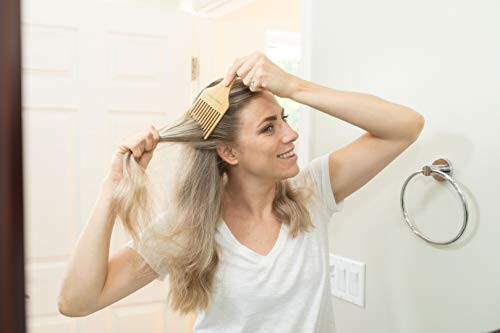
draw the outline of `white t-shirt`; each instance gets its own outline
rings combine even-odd
[[[308,204],[309,211],[313,224],[317,227],[306,233],[302,232],[293,240],[288,234],[289,227],[283,223],[277,240],[270,252],[265,256],[259,254],[240,243],[235,237],[222,219],[216,231],[215,237],[221,249],[221,255],[215,276],[214,290],[209,307],[200,311],[194,325],[194,333],[275,332],[313,332],[330,333],[335,332],[335,326],[330,285],[329,256],[327,224],[334,213],[342,210],[344,202],[336,203],[330,186],[327,153],[309,162],[295,177],[288,179],[293,182],[302,182],[312,179],[314,188],[319,200]],[[149,250],[139,248],[139,252],[145,259],[160,275],[158,280],[165,280],[167,270],[159,264]]]

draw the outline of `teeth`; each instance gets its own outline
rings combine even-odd
[[[293,155],[294,155],[294,151],[292,150],[291,152],[279,155],[277,156],[280,158],[287,158]]]

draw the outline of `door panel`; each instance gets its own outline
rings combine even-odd
[[[23,39],[23,120],[26,234],[26,256],[27,292],[30,297],[27,303],[28,326],[31,332],[162,332],[180,323],[168,323],[166,300],[169,280],[162,282],[156,281],[110,307],[83,318],[67,318],[58,313],[57,296],[68,259],[97,199],[100,183],[108,171],[114,149],[119,140],[152,124],[158,128],[181,115],[189,107],[191,96],[191,18],[173,8],[151,4],[139,6],[139,2],[88,1],[41,1],[28,0],[23,3],[22,31]],[[171,161],[162,155],[160,146],[148,169],[158,189],[167,185],[168,178],[165,171]],[[110,253],[114,252],[127,241],[120,226],[116,223],[111,242]]]

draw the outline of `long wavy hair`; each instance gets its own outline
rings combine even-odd
[[[204,141],[202,130],[198,123],[186,114],[172,125],[160,128],[160,143],[169,142],[181,144],[180,165],[176,171],[171,202],[165,215],[160,222],[161,228],[147,234],[147,240],[140,236],[154,218],[150,181],[145,171],[136,161],[130,152],[126,153],[123,162],[123,178],[115,189],[111,202],[111,207],[121,222],[124,229],[134,240],[154,244],[154,254],[167,270],[169,279],[169,290],[168,297],[172,309],[183,314],[208,307],[213,287],[214,276],[221,254],[215,239],[215,231],[222,218],[224,187],[227,181],[229,165],[216,153],[216,147],[223,146],[238,147],[238,134],[242,125],[240,120],[243,107],[259,92],[252,92],[238,77],[229,91],[229,108],[208,139]],[[276,182],[276,192],[272,207],[274,216],[281,222],[287,224],[292,238],[297,236],[300,231],[306,232],[314,228],[307,207],[309,200],[314,193],[309,186],[295,186],[286,179]],[[212,87],[223,79],[217,79],[206,87]],[[141,261],[143,268],[139,270],[147,273],[146,263]]]

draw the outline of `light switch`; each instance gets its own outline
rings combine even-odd
[[[330,268],[331,288],[332,294],[335,296],[363,307],[365,303],[365,263],[359,262],[343,257],[331,254],[330,253],[329,264]]]
[[[346,288],[346,283],[347,285],[346,278],[346,271],[344,267],[339,267],[339,273],[337,279],[338,289],[343,292],[345,292]]]
[[[358,273],[352,272],[351,271],[348,273],[349,279],[349,284],[348,282],[349,288],[349,294],[355,297],[358,296],[359,282]]]

